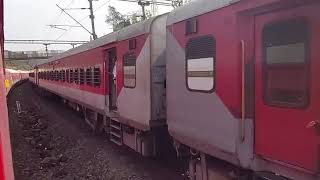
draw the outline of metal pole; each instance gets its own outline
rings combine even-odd
[[[145,20],[146,19],[145,6],[149,6],[150,4],[150,2],[143,2],[140,0],[138,1],[138,5],[140,5],[142,9],[142,19]]]
[[[88,0],[89,2],[90,8],[89,6],[90,12],[90,16],[89,16],[91,20],[92,30],[92,35],[94,40],[98,38],[97,37],[95,30],[95,25],[94,18],[93,9],[92,0]]]
[[[142,9],[142,17],[144,21],[146,18],[145,9],[145,5],[141,5]]]
[[[48,45],[51,45],[49,44],[44,44],[45,46],[46,55],[48,58],[49,53],[48,55]]]

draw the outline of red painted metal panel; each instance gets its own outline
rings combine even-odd
[[[3,59],[4,61],[3,54],[4,33],[3,28],[3,0],[0,0],[0,52],[1,50],[0,59],[0,180],[13,180],[14,178],[12,163],[11,153],[10,140],[9,133],[8,118],[6,100],[6,96],[4,84],[4,78]]]
[[[239,43],[235,43],[236,38],[237,40],[236,22],[235,20],[236,14],[228,8],[223,8],[212,12],[195,17],[198,23],[198,32],[190,35],[186,35],[186,21],[180,22],[172,26],[170,30],[182,48],[185,49],[188,41],[192,38],[204,35],[211,35],[215,37],[217,42],[216,47],[216,61],[215,61],[217,69],[215,73],[216,78],[215,83],[216,88],[215,92],[217,93],[224,103],[233,114],[233,115],[240,118],[241,110],[241,95],[239,90],[241,86],[240,65],[240,60]]]
[[[108,76],[109,75],[105,73],[105,68],[104,64],[105,60],[104,50],[109,48],[107,47],[111,46],[111,47],[115,44],[111,44],[106,47],[101,47],[77,54],[57,60],[49,63],[43,64],[38,66],[39,70],[39,72],[43,71],[62,70],[66,70],[72,68],[83,68],[85,69],[89,67],[99,67],[101,71],[100,70],[101,83],[99,87],[96,87],[90,86],[86,84],[80,85],[81,84],[62,82],[58,81],[40,80],[40,85],[42,81],[46,81],[53,84],[57,84],[61,86],[70,87],[75,89],[79,89],[84,91],[91,92],[97,94],[105,95],[108,94],[108,90],[105,83],[106,76]]]
[[[319,137],[313,128],[305,128],[309,122],[319,119],[320,95],[320,85],[318,81],[320,64],[320,54],[318,48],[320,45],[320,39],[319,35],[320,31],[320,16],[318,12],[320,8],[320,4],[307,5],[257,16],[255,20],[256,24],[255,32],[256,58],[256,88],[255,95],[256,99],[255,103],[256,107],[255,110],[256,115],[255,126],[255,152],[260,155],[267,158],[300,167],[313,173],[317,173],[319,169]],[[309,77],[309,86],[310,102],[306,108],[297,108],[279,107],[267,105],[263,99],[262,72],[262,59],[263,55],[262,46],[262,31],[266,24],[284,21],[291,19],[304,19],[308,23],[309,33],[308,51],[310,54],[309,59],[311,67]],[[301,86],[301,79],[297,78],[282,83],[282,85],[278,84],[276,86],[287,86],[286,88]],[[291,68],[286,71],[291,74],[298,73],[296,69]],[[274,68],[271,70],[274,75],[280,73]]]

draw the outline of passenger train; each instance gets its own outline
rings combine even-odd
[[[4,58],[3,54],[4,50],[4,33],[3,28],[4,24],[3,19],[3,0],[0,0],[0,180],[13,180],[14,178],[13,166],[11,152],[10,136],[9,131],[8,113],[7,109],[6,96],[9,89],[9,86],[7,87],[4,82],[9,77],[13,79],[14,81],[16,76],[14,72],[14,77],[11,76],[4,68],[4,61],[3,63]]]
[[[111,141],[119,145],[126,145],[144,156],[156,156],[161,154],[160,149],[169,146],[164,139],[169,133],[172,144],[178,155],[186,155],[190,156],[189,175],[191,180],[210,180],[218,177],[213,163],[217,159],[225,161],[241,172],[249,172],[263,178],[274,179],[318,180],[320,165],[319,130],[320,86],[317,77],[320,77],[320,0],[196,0],[167,14],[161,15],[130,26],[65,52],[52,58],[50,62],[37,66],[30,75],[30,80],[39,87],[62,97],[67,104],[84,113],[86,122],[97,132],[107,132]]]

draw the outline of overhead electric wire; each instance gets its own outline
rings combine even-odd
[[[161,2],[154,2],[150,0],[140,0],[143,2],[147,2],[151,4],[159,5],[168,6],[172,6],[172,4],[171,3]],[[136,3],[140,1],[138,0],[117,0],[117,1],[132,2],[136,2]]]

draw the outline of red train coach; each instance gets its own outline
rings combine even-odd
[[[319,128],[320,86],[318,81],[320,65],[320,35],[320,3],[316,0],[197,0],[170,13],[167,22],[167,54],[166,58],[167,102],[167,120],[170,134],[175,138],[177,148],[185,146],[190,148],[193,153],[199,152],[201,156],[201,164],[191,160],[190,168],[191,178],[200,177],[206,180],[212,178],[209,157],[216,157],[240,167],[260,172],[268,172],[269,179],[276,178],[275,174],[289,178],[300,180],[320,179],[319,174]],[[201,173],[195,173],[194,169],[198,169]]]
[[[3,54],[4,33],[3,28],[3,0],[0,0],[0,180],[13,180],[14,178],[13,168],[12,163],[11,151],[10,138],[9,132],[8,115],[7,111],[6,94],[5,86],[4,82],[5,78],[4,75],[5,72],[3,66],[3,59],[4,61]]]
[[[99,39],[70,50],[56,57],[52,58],[50,62],[40,65],[35,68],[35,74],[31,74],[31,80],[40,87],[60,96],[77,109],[84,112],[86,121],[93,128],[98,131],[105,129],[109,132],[110,140],[120,145],[124,144],[145,156],[153,156],[156,152],[156,134],[154,129],[160,129],[165,126],[165,107],[164,103],[165,87],[165,32],[166,15],[162,15],[134,25],[132,25],[121,30],[107,35]]]

